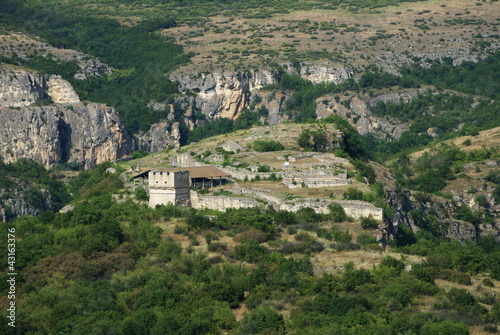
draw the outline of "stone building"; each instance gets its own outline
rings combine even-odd
[[[200,166],[196,167],[183,167],[168,169],[164,171],[189,171],[189,186],[193,188],[200,188],[213,187],[226,184],[230,176],[231,175],[213,166]]]
[[[178,171],[156,170],[147,171],[149,191],[149,206],[154,207],[159,204],[190,205],[190,180],[188,171]]]
[[[200,188],[217,186],[226,183],[230,175],[212,166],[206,166],[202,167],[193,167],[155,170],[146,170],[132,178],[142,180],[144,185],[147,181],[149,198],[149,206],[154,207],[159,204],[169,204],[191,206],[191,201],[190,188]]]

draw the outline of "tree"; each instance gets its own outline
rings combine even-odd
[[[285,326],[283,316],[279,314],[266,305],[261,305],[249,313],[245,315],[238,328],[236,333],[239,335],[256,334],[284,334]]]
[[[175,242],[171,239],[166,239],[160,243],[158,247],[158,256],[161,260],[165,261],[169,261],[176,257],[177,257],[181,254],[182,250],[182,246],[178,243]]]
[[[361,227],[364,229],[373,229],[378,228],[378,222],[373,218],[371,214],[370,213],[368,217],[362,217],[361,220]]]
[[[330,212],[329,214],[331,218],[334,222],[342,222],[346,220],[347,220],[347,215],[341,205],[336,203],[333,203],[327,206]]]

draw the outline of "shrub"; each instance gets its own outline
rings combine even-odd
[[[149,155],[149,152],[144,150],[138,150],[134,152],[130,155],[134,158],[132,159],[137,159],[145,157]]]
[[[378,224],[376,220],[373,218],[371,214],[367,217],[365,217],[361,218],[361,225],[363,229],[374,229],[378,228]]]
[[[301,232],[295,236],[295,240],[298,241],[305,242],[314,241],[314,238],[309,234],[305,232]]]
[[[330,218],[335,222],[342,222],[346,220],[347,220],[347,216],[343,208],[340,204],[334,203],[327,206],[330,211]]]
[[[343,194],[343,198],[349,200],[363,200],[363,192],[353,187],[349,187],[347,191]]]
[[[142,187],[137,187],[135,191],[135,195],[137,200],[146,201],[150,200],[146,190]]]
[[[458,308],[467,308],[475,305],[476,303],[474,296],[470,293],[465,290],[466,289],[451,288],[449,292],[446,295],[446,296],[451,304]]]
[[[261,152],[265,152],[280,151],[285,149],[285,148],[280,142],[269,140],[270,141],[258,140],[253,143],[253,149],[256,151]]]
[[[480,206],[486,208],[488,206],[488,202],[485,194],[478,194],[475,198],[475,202]]]
[[[267,179],[269,181],[280,181],[281,179],[281,177],[277,177],[275,173],[271,173]]]
[[[248,262],[256,262],[268,252],[267,248],[260,246],[258,242],[254,240],[250,239],[239,245],[235,246],[235,254],[237,258]]]
[[[211,243],[208,247],[208,251],[213,252],[221,252],[227,250],[227,244],[219,242],[214,242],[216,243]]]
[[[413,295],[411,291],[407,286],[403,284],[395,283],[396,284],[391,284],[384,289],[381,293],[382,296],[390,302],[394,306],[400,308],[406,307],[410,302]]]
[[[182,251],[182,246],[178,243],[175,242],[171,239],[166,239],[159,244],[158,249],[158,258],[164,261],[169,261],[176,257],[180,255]]]
[[[206,229],[210,227],[212,223],[209,219],[204,216],[197,214],[190,214],[186,219],[186,223],[191,227],[197,229]]]
[[[363,269],[356,270],[353,263],[351,262],[345,264],[345,270],[342,276],[341,280],[345,290],[349,291],[353,291],[357,289],[361,285],[369,283],[373,283],[373,279],[369,270]]]
[[[241,243],[245,242],[248,240],[252,239],[258,242],[258,243],[262,243],[266,241],[267,239],[266,233],[261,230],[255,229],[251,229],[241,233],[234,238],[235,241]]]
[[[244,319],[240,322],[237,334],[283,334],[285,327],[283,316],[279,314],[266,305],[261,305],[245,315]]]
[[[350,243],[352,239],[352,236],[347,229],[344,231],[343,232],[335,228],[332,231],[334,241],[338,243]]]
[[[500,323],[500,302],[497,302],[491,309],[489,314],[489,318],[491,321],[492,322],[496,323]]]
[[[260,165],[257,170],[257,172],[270,172],[271,169],[270,166],[266,165]]]
[[[376,239],[372,236],[368,234],[364,233],[365,234],[360,234],[356,239],[356,241],[359,245],[364,246],[368,245],[369,244],[376,243]]]
[[[482,285],[488,287],[494,287],[494,284],[491,279],[487,278],[486,278],[482,280]]]
[[[420,334],[425,335],[447,334],[460,335],[466,335],[470,334],[469,330],[466,324],[462,323],[454,323],[453,321],[447,320],[442,322],[428,323],[424,325],[421,330]]]
[[[449,281],[457,283],[463,285],[471,285],[471,278],[468,274],[464,273],[456,272],[449,277]]]

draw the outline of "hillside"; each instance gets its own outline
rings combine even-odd
[[[16,327],[24,333],[86,333],[98,327],[100,333],[160,332],[253,334],[256,328],[265,333],[290,334],[326,332],[339,327],[345,332],[382,330],[386,333],[399,332],[401,320],[414,319],[409,325],[416,333],[436,332],[440,329],[453,329],[464,334],[496,331],[498,320],[496,295],[500,284],[497,234],[498,204],[488,202],[467,212],[460,203],[462,194],[457,193],[453,203],[445,197],[446,190],[436,195],[398,190],[396,176],[380,165],[351,159],[342,148],[342,134],[332,122],[256,127],[202,140],[192,144],[113,165],[108,163],[69,179],[68,188],[72,194],[71,204],[56,214],[50,211],[39,217],[22,217],[6,224],[16,230],[17,269],[20,273],[15,300],[19,307]],[[235,203],[251,191],[254,199],[264,196],[253,208],[228,209],[224,211],[169,206],[147,207],[142,186],[129,178],[143,170],[169,168],[173,163],[210,164],[249,176],[214,188],[198,189],[198,197],[212,198],[211,205],[220,197],[233,198]],[[321,187],[306,186],[311,181],[304,178],[303,185],[283,186],[288,172],[284,161],[294,170],[305,171],[313,167],[343,169],[348,183]],[[497,141],[482,134],[472,139],[482,147],[482,138],[493,156],[473,161],[481,169],[469,175],[470,180],[481,180],[487,187],[476,194],[488,194],[499,181],[488,162],[498,157]],[[341,205],[320,214],[308,208],[285,210],[274,207],[272,199],[279,199],[277,205],[308,199],[316,204],[327,200]],[[349,218],[349,203],[383,207],[386,216],[381,221],[365,217]],[[309,151],[300,140],[307,133],[316,144],[322,130],[336,154]],[[146,324],[142,324],[145,313],[155,316]],[[470,174],[467,167],[457,173]],[[13,328],[4,328],[3,333],[9,334]],[[114,313],[103,313],[103,306]],[[493,214],[493,223],[487,216]]]
[[[8,322],[0,324],[0,334],[407,334],[497,334],[500,328],[500,101],[499,1],[458,0],[303,0],[299,1],[223,0],[103,0],[31,1],[3,0],[0,4],[0,217],[8,244],[0,253],[7,263],[2,267],[0,305]]]

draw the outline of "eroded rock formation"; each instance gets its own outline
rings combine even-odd
[[[11,162],[21,158],[29,158],[42,162],[47,168],[56,163],[75,162],[81,164],[87,169],[105,161],[114,161],[126,155],[132,151],[132,142],[115,110],[103,104],[92,103],[86,104],[82,103],[70,84],[58,76],[47,77],[35,72],[11,66],[1,66],[0,71],[0,139],[2,143],[0,150],[0,156],[6,162]]]
[[[267,85],[276,84],[276,79],[272,71],[268,69],[255,69],[246,71],[218,71],[211,73],[188,73],[173,75],[171,79],[180,83],[180,90],[185,96],[178,102],[187,109],[193,106],[206,116],[210,120],[221,118],[237,119],[246,108],[252,105],[257,108],[261,106],[265,108],[269,114],[265,119],[269,124],[283,123],[288,117],[280,113],[283,109],[286,94],[261,90]],[[304,64],[299,68],[295,68],[290,64],[282,64],[284,71],[291,74],[297,74],[306,79],[310,80],[314,83],[325,82],[341,83],[353,76],[353,71],[346,68],[337,68],[327,64],[318,65]]]

